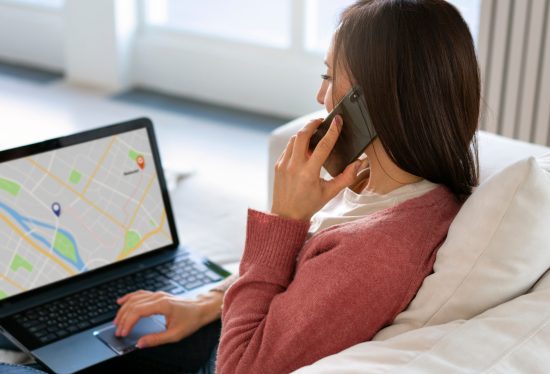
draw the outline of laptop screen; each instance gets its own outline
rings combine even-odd
[[[38,287],[166,246],[174,243],[162,194],[150,140],[146,128],[141,128],[34,154],[30,154],[0,163],[0,291],[0,300]]]

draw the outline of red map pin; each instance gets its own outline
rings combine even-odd
[[[144,157],[141,155],[139,155],[136,159],[136,161],[140,169],[143,169],[145,165]]]

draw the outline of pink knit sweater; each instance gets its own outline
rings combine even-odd
[[[251,210],[248,214],[247,235],[244,254],[240,266],[240,277],[226,293],[222,315],[222,331],[217,360],[217,373],[287,373],[351,346],[371,339],[382,328],[392,322],[398,313],[405,309],[416,293],[426,276],[431,273],[437,250],[444,240],[451,222],[461,207],[447,187],[441,186],[421,196],[408,200],[394,207],[382,210],[355,221],[334,226],[321,231],[306,241],[309,223],[284,218]]]

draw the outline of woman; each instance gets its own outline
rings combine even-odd
[[[366,161],[355,161],[342,174],[329,181],[319,178],[321,168],[345,123],[337,116],[328,133],[312,153],[308,151],[309,140],[322,120],[311,121],[291,139],[276,165],[273,205],[270,214],[249,210],[246,244],[238,279],[193,301],[184,301],[166,294],[140,291],[125,296],[118,301],[121,307],[115,320],[118,335],[126,335],[140,318],[153,314],[164,314],[167,320],[167,331],[141,338],[137,345],[141,348],[176,342],[218,319],[221,315],[222,327],[219,347],[212,352],[211,363],[215,360],[218,373],[246,372],[276,373],[289,372],[358,343],[369,340],[409,304],[426,276],[431,272],[437,250],[444,240],[450,223],[478,181],[476,131],[480,101],[479,75],[472,38],[464,21],[456,9],[443,0],[368,0],[358,2],[344,11],[326,58],[327,71],[316,99],[329,111],[355,85],[361,86],[378,137],[365,149]]]
[[[437,250],[444,240],[450,223],[478,180],[475,134],[479,112],[480,88],[478,68],[472,39],[467,26],[456,9],[444,1],[373,1],[358,2],[345,10],[326,59],[327,67],[317,99],[329,111],[356,84],[363,89],[372,120],[379,136],[365,150],[370,166],[368,179],[356,180],[361,161],[350,164],[342,174],[328,182],[319,177],[321,168],[336,140],[342,124],[337,117],[326,136],[311,155],[308,151],[309,140],[322,120],[313,120],[290,140],[276,167],[272,213],[249,212],[245,250],[240,266],[240,277],[227,291],[223,300],[222,329],[217,356],[217,369],[219,373],[244,372],[278,373],[291,371],[371,338],[409,304],[426,276],[431,272]],[[151,302],[167,296],[139,293],[121,299],[123,305],[115,321],[125,332],[141,316],[165,311]],[[144,338],[139,344],[149,346],[158,342]],[[172,331],[176,340],[183,336],[175,327]],[[219,297],[214,304],[217,312],[222,301]],[[316,233],[307,240],[309,228]],[[218,316],[213,312],[207,322]]]

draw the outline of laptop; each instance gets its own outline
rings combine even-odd
[[[118,308],[115,300],[122,295],[140,289],[165,292],[190,297],[206,292],[231,274],[218,265],[180,246],[152,123],[147,117],[0,152],[0,284],[0,329],[14,344],[56,373],[71,373],[134,350],[140,336],[165,329],[165,322],[162,316],[143,318],[126,338],[115,338],[113,320]]]

